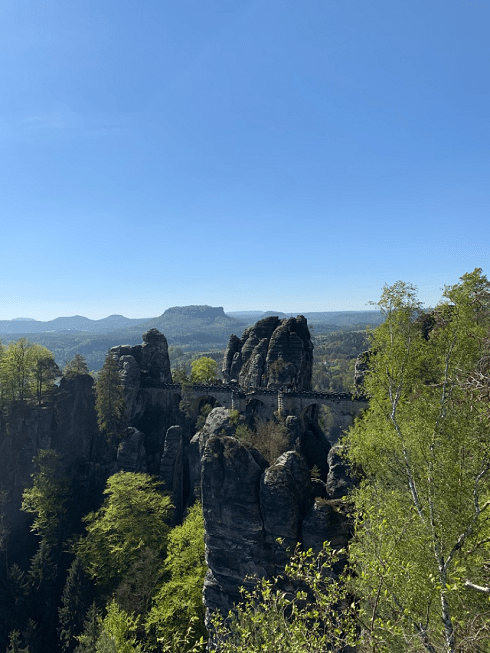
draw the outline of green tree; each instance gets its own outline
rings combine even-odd
[[[26,338],[22,338],[15,342],[10,342],[0,355],[0,382],[2,398],[8,402],[21,401],[37,396],[40,402],[43,394],[51,389],[58,369],[54,361],[53,354],[43,346],[29,342]]]
[[[185,386],[192,384],[192,382],[185,366],[181,365],[180,366],[172,370],[172,376],[173,382]]]
[[[104,493],[106,497],[102,506],[98,511],[91,513],[84,518],[86,525],[86,535],[79,542],[76,548],[84,563],[88,572],[102,590],[114,589],[138,558],[144,549],[149,549],[155,552],[161,557],[165,556],[168,530],[167,522],[171,514],[172,506],[169,497],[161,492],[159,481],[146,474],[141,473],[119,472],[108,479]]]
[[[61,606],[58,611],[60,627],[59,631],[61,648],[64,653],[72,652],[77,644],[77,637],[84,631],[84,618],[90,606],[93,599],[92,580],[88,575],[85,570],[82,560],[77,556],[74,560],[69,569],[62,596],[61,602]]]
[[[36,385],[36,395],[40,406],[43,398],[50,393],[54,386],[54,381],[61,373],[61,372],[52,355],[47,349],[46,352],[39,355],[34,372],[34,376]]]
[[[34,520],[30,529],[42,539],[51,543],[56,540],[56,533],[62,517],[66,511],[66,505],[68,498],[68,481],[59,475],[60,457],[54,449],[43,449],[32,459],[36,470],[32,475],[33,483],[31,487],[25,488],[23,495],[23,500],[21,508],[23,511],[34,515]]]
[[[22,510],[35,516],[30,529],[40,537],[38,548],[31,561],[27,578],[28,582],[27,611],[29,618],[24,638],[31,650],[35,651],[39,647],[45,650],[50,650],[57,640],[56,625],[56,585],[58,578],[58,566],[61,553],[61,530],[62,520],[65,514],[68,497],[68,484],[65,478],[60,476],[60,456],[52,449],[40,450],[38,455],[33,459],[35,470],[32,475],[33,485],[25,489],[23,495]]]
[[[77,353],[72,360],[68,362],[65,366],[63,370],[64,375],[89,374],[89,369],[85,358],[81,354]]]
[[[490,650],[489,611],[485,594],[465,588],[465,581],[485,589],[490,579],[490,509],[490,414],[488,401],[482,401],[481,370],[490,355],[488,338],[490,327],[490,284],[479,268],[461,278],[461,283],[445,288],[444,300],[430,316],[423,316],[414,287],[401,282],[384,289],[379,305],[386,321],[371,333],[371,355],[364,387],[371,399],[369,410],[357,421],[345,440],[351,463],[363,472],[363,479],[353,498],[359,516],[355,541],[349,549],[355,569],[355,587],[360,599],[366,650],[395,653],[422,651],[451,653]]]
[[[96,406],[99,427],[109,440],[113,437],[120,438],[124,426],[126,405],[124,397],[124,392],[120,377],[116,360],[114,356],[109,352],[106,357],[104,364],[98,378],[96,388]]]
[[[256,588],[251,591],[242,590],[243,601],[225,619],[219,614],[214,615],[212,636],[217,650],[221,653],[315,653],[327,651],[353,651],[352,647],[356,642],[356,631],[354,617],[354,607],[342,578],[336,578],[332,572],[332,566],[339,558],[327,546],[317,557],[311,550],[307,552],[296,551],[284,574],[272,580],[257,580]]]
[[[141,647],[137,642],[136,634],[139,618],[127,613],[119,607],[115,600],[112,600],[107,607],[106,615],[101,622],[101,631],[97,641],[96,649],[97,653],[141,653]]]
[[[101,619],[95,603],[95,601],[90,607],[85,618],[84,625],[84,629],[82,633],[76,637],[78,644],[74,652],[75,653],[98,653],[97,648],[97,642],[99,638],[101,630]]]
[[[191,380],[195,383],[202,383],[206,384],[215,381],[217,377],[217,364],[214,359],[207,357],[201,357],[198,359],[191,362]]]
[[[29,647],[22,647],[21,643],[21,639],[20,632],[14,629],[10,634],[10,639],[9,646],[7,649],[6,653],[29,653]]]
[[[202,591],[206,569],[204,557],[204,524],[201,506],[196,503],[190,510],[182,525],[176,526],[170,533],[168,539],[168,553],[163,566],[163,575],[165,580],[153,601],[153,605],[146,621],[146,631],[161,644],[172,645],[185,638],[190,621],[195,618],[192,643],[197,643],[203,638],[208,638],[204,623],[204,610],[202,598]]]

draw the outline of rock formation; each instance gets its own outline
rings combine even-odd
[[[23,555],[24,543],[29,546],[29,525],[31,518],[20,510],[23,490],[32,484],[31,476],[34,471],[33,459],[41,449],[55,449],[60,455],[61,474],[69,477],[78,494],[77,505],[86,512],[97,507],[93,502],[101,493],[107,477],[117,471],[114,453],[98,430],[92,377],[83,373],[62,378],[59,386],[54,389],[50,401],[41,406],[21,402],[12,406],[0,425],[0,490],[6,490],[5,518],[14,547],[10,547],[12,556]]]
[[[165,484],[164,489],[170,493],[174,509],[173,525],[182,519],[184,507],[184,434],[180,426],[176,425],[170,427],[166,433],[163,453],[160,464],[160,478]]]
[[[354,380],[356,391],[362,394],[364,390],[364,381],[365,375],[369,367],[370,353],[370,349],[359,354],[356,360],[355,367],[355,376]]]
[[[182,419],[179,410],[179,399],[169,403],[152,390],[152,385],[163,383],[172,383],[167,341],[164,335],[154,328],[143,334],[143,344],[134,346],[124,345],[114,347],[110,350],[118,362],[126,403],[127,424],[144,433],[144,444],[148,473],[159,475],[161,458],[165,443],[165,437],[169,427],[178,424]]]
[[[260,387],[275,389],[283,388],[300,391],[311,389],[313,357],[313,347],[306,319],[302,316],[280,320],[278,317],[272,316],[259,321],[253,326],[246,329],[240,339],[235,335],[231,335],[225,352],[222,372],[226,381],[237,381],[243,388]]]
[[[270,577],[282,571],[289,557],[289,551],[298,541],[305,547],[320,550],[324,541],[329,540],[337,549],[345,545],[350,533],[350,521],[341,501],[329,496],[326,484],[318,479],[310,480],[310,471],[301,451],[301,434],[297,434],[298,418],[291,418],[288,429],[295,438],[297,449],[285,452],[270,466],[258,451],[245,444],[232,434],[236,428],[230,420],[230,410],[217,408],[210,413],[202,430],[193,442],[200,445],[202,477],[202,500],[205,522],[206,557],[208,568],[203,595],[208,615],[218,608],[224,615],[240,599],[239,588],[254,584],[245,580],[247,576]],[[328,479],[334,487],[335,467]]]
[[[168,356],[168,347],[167,340],[163,334],[157,329],[151,329],[143,334],[143,345],[120,345],[111,348],[111,353],[116,356],[120,361],[123,358],[121,366],[125,374],[129,375],[127,382],[131,381],[133,384],[137,377],[136,370],[139,369],[140,373],[140,381],[152,380],[164,383],[172,383],[172,374],[170,371],[170,360]],[[136,366],[130,361],[129,356],[134,359]],[[124,363],[129,364],[124,368]]]
[[[216,609],[226,613],[239,598],[239,590],[247,576],[270,577],[284,569],[290,550],[297,543],[319,550],[326,539],[339,548],[348,540],[350,525],[341,501],[351,482],[337,449],[333,449],[314,420],[291,415],[286,418],[286,433],[269,464],[258,450],[236,438],[236,416],[230,421],[230,410],[218,406],[209,413],[202,429],[192,438],[194,423],[179,410],[179,387],[161,386],[172,382],[166,337],[154,328],[143,335],[143,344],[135,346],[121,345],[110,350],[118,362],[127,405],[127,426],[117,447],[107,442],[98,429],[92,376],[84,375],[65,376],[46,406],[20,406],[11,410],[7,423],[0,414],[0,472],[10,492],[10,504],[24,533],[28,530],[27,518],[20,510],[22,490],[29,484],[33,458],[40,448],[54,448],[61,453],[64,466],[82,490],[80,495],[99,505],[107,477],[119,470],[151,473],[163,480],[175,506],[174,523],[181,521],[187,505],[200,495],[204,512],[207,573],[203,595],[208,614]],[[282,319],[273,316],[262,320],[245,331],[241,339],[231,335],[224,359],[223,372],[227,380],[237,380],[242,396],[252,386],[275,390],[305,391],[311,389],[313,347],[305,317]],[[311,468],[319,468],[319,478],[311,479]],[[245,424],[246,418],[244,409],[240,418]]]
[[[146,473],[147,469],[146,460],[146,454],[144,444],[144,434],[133,427],[128,427],[117,449],[117,467],[122,471],[137,473]]]
[[[118,446],[108,443],[98,428],[95,406],[94,380],[90,375],[76,374],[64,376],[54,389],[50,400],[41,406],[24,402],[10,407],[7,417],[0,416],[0,488],[8,491],[5,510],[12,541],[25,540],[30,518],[20,510],[23,489],[30,485],[33,471],[33,459],[41,449],[55,449],[60,455],[61,472],[70,477],[79,494],[80,510],[86,504],[85,512],[96,508],[107,478],[118,470],[152,473],[158,475],[167,431],[170,426],[177,424],[182,417],[175,403],[162,402],[151,390],[144,387],[145,383],[171,381],[170,365],[166,338],[154,328],[143,335],[143,345],[114,347],[111,351],[118,359],[128,410],[128,425]],[[181,454],[180,465],[176,465],[175,484],[179,483],[177,469],[183,475],[185,467]]]

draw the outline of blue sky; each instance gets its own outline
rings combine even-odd
[[[293,311],[364,310],[379,298],[383,284],[402,280],[418,285],[421,299],[431,305],[440,298],[442,287],[479,266],[490,276],[490,5],[444,0],[81,0],[0,0],[0,146],[1,286],[0,319],[27,317],[44,320],[75,313],[96,319],[118,312],[129,317],[155,316],[174,305],[210,304],[230,311],[252,309]]]

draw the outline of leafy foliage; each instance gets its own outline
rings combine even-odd
[[[174,645],[185,636],[191,619],[196,619],[193,631],[192,644],[207,636],[204,624],[204,609],[202,599],[202,591],[206,567],[204,557],[204,525],[201,505],[195,504],[190,510],[183,524],[174,528],[170,533],[168,539],[168,553],[163,566],[164,582],[154,598],[153,605],[146,622],[146,631],[162,645]]]
[[[318,557],[312,551],[304,552],[297,550],[284,574],[272,580],[260,580],[253,591],[242,590],[243,602],[225,618],[215,613],[213,620],[213,640],[220,653],[314,653],[320,651],[340,651],[356,643],[356,632],[354,616],[354,607],[342,578],[336,578],[332,573],[332,566],[339,558],[326,545]]]
[[[248,427],[238,420],[234,411],[232,411],[231,420],[236,422],[236,429],[235,433],[236,437],[246,444],[248,444],[258,450],[271,465],[279,456],[290,448],[288,430],[284,419],[278,418],[266,421],[265,420],[255,419],[252,429]]]
[[[84,618],[90,606],[93,599],[92,583],[91,579],[86,572],[81,558],[77,556],[70,567],[63,591],[61,602],[61,606],[58,612],[60,625],[59,634],[61,647],[63,652],[67,653],[72,651],[76,645],[77,640],[77,636],[83,632],[84,624]]]
[[[25,489],[23,495],[22,510],[36,516],[30,529],[42,538],[51,542],[55,539],[56,531],[62,516],[66,510],[66,504],[68,497],[68,483],[66,479],[59,476],[60,456],[55,450],[51,449],[39,450],[38,455],[34,457],[33,462],[36,470],[32,476],[33,480],[33,486]]]
[[[52,390],[54,380],[60,372],[54,360],[53,354],[43,346],[29,342],[26,338],[22,338],[15,342],[11,342],[4,348],[0,348],[0,395],[3,401],[9,403],[37,398],[39,402]]]
[[[191,381],[195,383],[210,383],[217,379],[217,362],[209,357],[205,356],[191,362]]]
[[[372,355],[364,387],[372,399],[369,411],[358,420],[346,439],[350,461],[364,472],[364,480],[353,498],[359,516],[356,540],[349,551],[356,566],[355,588],[362,600],[361,613],[368,650],[397,652],[422,651],[451,653],[490,649],[488,600],[465,587],[465,580],[484,585],[490,581],[490,477],[490,411],[473,379],[482,362],[488,355],[488,336],[490,328],[490,284],[479,268],[461,278],[461,283],[445,288],[445,300],[430,317],[430,329],[422,327],[426,323],[413,286],[400,282],[384,289],[379,305],[387,320],[370,334]]]
[[[104,493],[106,497],[102,506],[98,511],[91,513],[84,518],[86,525],[86,535],[78,543],[77,550],[85,564],[88,572],[99,587],[106,589],[114,588],[137,560],[142,550],[149,549],[164,557],[166,550],[168,527],[166,522],[170,516],[172,507],[169,497],[161,492],[159,481],[146,474],[141,473],[119,472],[108,479]]]
[[[137,642],[136,634],[139,618],[131,615],[127,613],[119,607],[114,599],[108,604],[106,615],[100,624],[101,628],[96,647],[97,653],[141,653],[141,647]]]

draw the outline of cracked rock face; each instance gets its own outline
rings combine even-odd
[[[164,335],[154,328],[143,334],[143,344],[134,346],[126,345],[122,345],[111,348],[110,352],[119,359],[120,366],[123,372],[122,377],[124,382],[127,374],[127,383],[133,384],[136,379],[138,368],[140,372],[140,379],[143,380],[147,379],[164,383],[172,383],[167,341]],[[134,359],[136,366],[130,361],[129,356]]]
[[[239,589],[248,574],[266,578],[274,571],[273,549],[266,540],[260,507],[260,480],[264,470],[245,446],[235,438],[227,436],[211,436],[206,442],[202,457],[202,497],[205,528],[206,561],[209,570],[205,580],[203,595],[208,615],[217,609],[226,614],[240,598]]]
[[[290,551],[299,541],[303,547],[319,551],[326,540],[338,547],[345,545],[350,532],[341,502],[327,501],[325,484],[318,480],[312,485],[306,460],[299,451],[286,451],[270,466],[258,452],[234,437],[228,409],[216,408],[209,415],[199,438],[201,457],[201,488],[205,527],[206,560],[208,567],[203,594],[208,620],[211,613],[218,609],[225,615],[240,598],[239,587],[251,588],[254,581],[247,581],[246,577],[269,578],[282,572],[289,559]]]
[[[128,472],[139,473],[146,473],[146,454],[144,444],[144,434],[133,427],[128,427],[126,430],[117,450],[117,465],[120,470]]]
[[[285,389],[301,391],[311,389],[313,357],[313,347],[306,319],[302,316],[280,320],[278,317],[272,316],[259,321],[252,327],[247,328],[240,339],[235,334],[230,337],[223,361],[223,373],[225,380],[238,382],[241,387],[261,387],[273,389]]]

